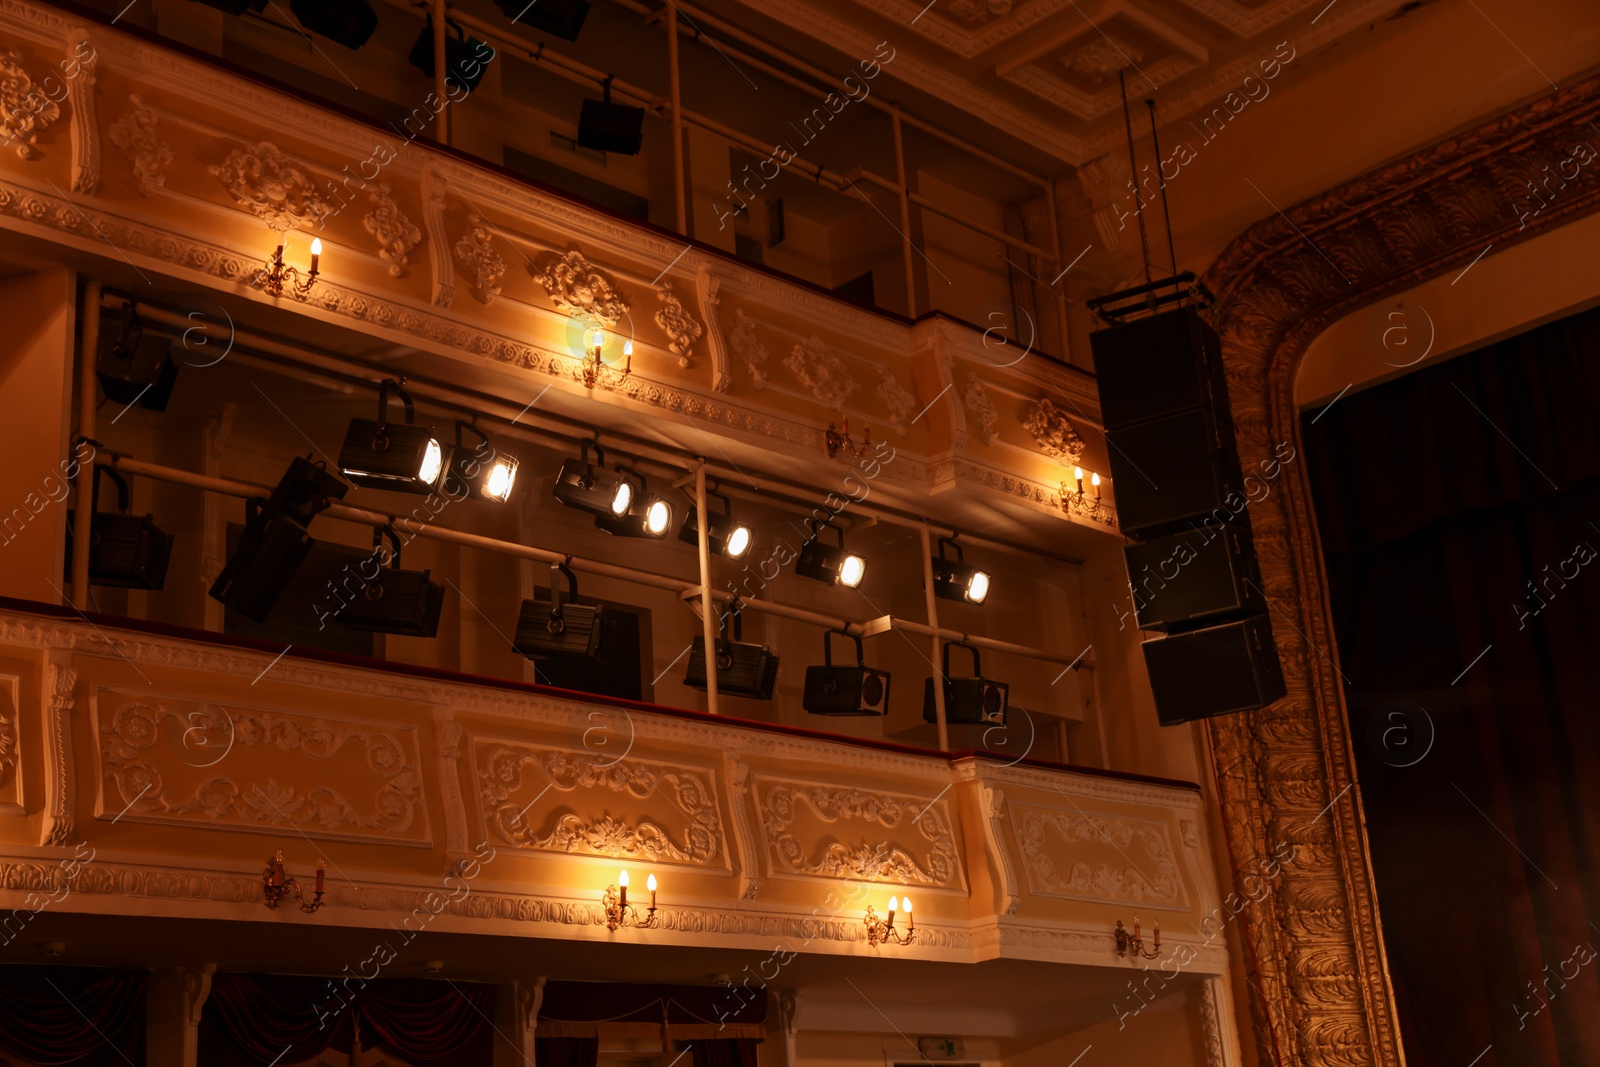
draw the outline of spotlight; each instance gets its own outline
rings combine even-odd
[[[934,589],[936,596],[943,599],[979,604],[983,603],[987,596],[991,585],[991,576],[983,570],[965,564],[962,548],[953,536],[938,538],[939,556],[933,561]],[[955,552],[956,559],[952,561],[945,558],[946,545]]]
[[[169,339],[161,336],[145,334],[133,303],[125,302],[122,307],[121,325],[116,334],[102,333],[96,356],[96,372],[103,391],[112,402],[128,406],[138,403],[145,410],[165,411],[179,370],[171,356]]]
[[[549,601],[523,600],[512,649],[527,659],[555,658],[592,658],[597,655],[604,633],[603,607],[577,604],[577,580],[566,563],[553,566]],[[564,575],[567,583],[567,602],[563,603],[555,581],[556,571]]]
[[[131,507],[129,486],[119,474],[107,467],[97,466],[92,492],[89,562],[89,578],[92,585],[153,590],[162,589],[171,553],[174,538],[154,525],[153,515],[134,516],[129,513]],[[101,475],[111,478],[118,490],[118,514],[101,513],[98,508],[99,484]],[[67,515],[66,553],[70,573],[76,513],[76,508]]]
[[[430,581],[431,571],[405,571],[400,569],[401,549],[392,525],[373,529],[373,556],[358,566],[358,578],[363,582],[353,600],[344,606],[336,618],[343,626],[356,630],[431,638],[437,635],[445,588]],[[384,564],[382,542],[386,536],[391,548],[387,569]],[[368,578],[368,563],[374,575]]]
[[[807,667],[802,703],[803,709],[812,714],[841,716],[886,715],[890,678],[888,673],[865,666],[861,638],[844,630],[829,630],[824,635],[825,665]],[[855,642],[857,661],[855,665],[834,666],[831,662],[831,637],[835,634],[849,637]]]
[[[505,16],[513,22],[519,22],[568,41],[576,41],[591,6],[589,0],[496,0],[497,5]]]
[[[606,469],[603,449],[592,439],[586,438],[580,443],[581,459],[564,461],[553,490],[556,499],[566,505],[601,516],[623,517],[627,515],[633,503],[635,485],[616,471]],[[591,446],[598,457],[596,464],[588,461]]]
[[[963,642],[946,643],[943,652],[943,679],[947,722],[955,724],[1003,724],[1006,716],[1009,686],[1005,683],[992,681],[982,677],[978,649]],[[974,678],[950,678],[949,673],[949,651],[953,644],[967,649],[973,654]],[[932,723],[937,721],[934,690],[935,678],[926,679],[923,715],[925,722]]]
[[[377,14],[366,0],[291,0],[290,8],[305,29],[326,37],[352,50],[361,48],[371,36],[378,23]]]
[[[725,495],[709,490],[705,496],[720,499],[724,506],[724,513],[708,515],[708,539],[711,552],[735,559],[742,558],[750,549],[753,539],[750,529],[731,516],[731,503]],[[691,507],[679,534],[679,540],[689,544],[698,544],[699,518],[696,508]]]
[[[457,421],[455,444],[449,455],[443,492],[455,499],[472,498],[505,503],[511,494],[519,464],[518,458],[497,452],[487,436],[471,424]],[[462,431],[470,432],[479,438],[479,444],[470,451],[463,445]]]
[[[771,700],[779,667],[778,657],[770,652],[766,646],[742,643],[742,622],[739,602],[735,600],[721,618],[715,652],[716,676],[719,693]],[[693,644],[684,684],[703,691],[707,689],[706,656],[703,637],[696,637]],[[730,616],[733,624],[734,639],[730,641],[726,637]]]
[[[348,486],[327,473],[322,463],[296,457],[265,505],[253,499],[246,504],[246,525],[236,548],[209,591],[210,596],[255,622],[262,623],[314,544],[305,527],[313,515],[326,508],[332,498],[342,498]]]
[[[595,526],[614,535],[632,537],[664,538],[670,531],[674,510],[664,498],[649,495],[647,478],[631,467],[619,465],[613,469],[626,480],[636,481],[630,507],[625,515],[618,516],[609,512],[596,518]]]
[[[445,49],[447,77],[457,79],[469,92],[476,89],[488,64],[495,56],[493,49],[479,39],[466,37],[463,28],[452,20],[446,19],[447,28],[456,32],[454,37],[446,36]],[[408,57],[409,64],[431,79],[435,74],[432,18],[430,14]],[[487,51],[487,58],[481,58]]]
[[[603,84],[604,100],[587,99],[583,101],[578,128],[577,143],[582,147],[598,151],[637,156],[642,148],[642,129],[645,112],[643,108],[611,103],[611,83],[614,76],[608,75]]]
[[[845,552],[842,529],[833,523],[811,519],[811,535],[802,545],[795,567],[796,574],[822,582],[856,588],[861,584],[866,566],[864,558]],[[822,527],[832,528],[838,537],[838,546],[824,545],[819,539]]]
[[[438,485],[444,466],[444,452],[431,427],[414,426],[414,407],[411,399],[398,382],[386,378],[380,385],[378,419],[352,419],[340,453],[339,464],[344,475],[357,485],[418,493],[431,493]],[[388,419],[388,398],[391,391],[399,395],[404,407],[406,421],[402,424],[391,424]]]

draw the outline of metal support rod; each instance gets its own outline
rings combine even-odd
[[[907,316],[914,319],[918,316],[912,239],[909,191],[902,125],[902,114],[897,105],[891,112],[896,163],[902,237],[902,243],[906,288]]]
[[[1058,322],[1059,336],[1059,357],[1070,363],[1069,323],[1064,269],[1050,285],[1053,294]],[[1057,266],[1064,264],[1063,252],[1055,186],[1052,182],[1047,189],[1046,201],[1048,223]]]
[[[432,0],[432,12],[431,19],[433,40],[434,78],[438,109],[436,116],[435,138],[439,144],[448,146],[450,142],[450,117],[447,78],[448,73],[446,44],[447,40],[446,0]]]
[[[877,185],[898,195],[902,194],[914,204],[1011,247],[1052,262],[1058,261],[1058,254],[1004,232],[966,218],[920,194],[899,188],[896,184],[871,172],[863,170],[860,174],[861,179]]]
[[[71,566],[71,605],[83,611],[89,605],[89,568],[96,461],[92,445],[79,465],[74,506],[74,533]],[[96,366],[102,310],[102,284],[91,280],[85,287],[82,339],[79,355],[79,408],[78,433],[81,438],[93,439],[96,432],[97,379]],[[71,445],[75,456],[78,450],[74,441]]]
[[[711,591],[709,534],[710,522],[707,506],[705,463],[702,459],[695,469],[695,497],[703,640],[706,682],[707,710],[709,714],[719,714],[719,695],[717,679],[717,652],[718,622],[716,602]]]
[[[942,661],[942,643],[939,635],[937,607],[932,563],[933,555],[931,531],[925,522],[920,529],[926,608],[930,638],[931,663],[934,676],[933,689],[939,750],[950,751],[944,684],[945,678],[940,665]]]
[[[668,49],[675,199],[677,231],[684,236],[689,234],[684,150],[684,131],[681,97],[680,56],[676,6],[669,2],[666,9],[668,28]]]

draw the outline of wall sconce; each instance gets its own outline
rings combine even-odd
[[[306,902],[302,888],[298,880],[285,874],[282,853],[279,849],[263,871],[264,901],[267,907],[275,910],[280,902],[292,892],[300,910],[309,914],[317,910],[324,904],[325,861],[319,859],[317,867],[316,886],[311,904]]]
[[[843,420],[842,431],[830,422],[824,435],[825,450],[830,459],[836,458],[841,449],[848,450],[852,456],[858,458],[865,454],[872,445],[870,434],[870,425],[865,428],[863,438],[859,446],[849,434],[848,417]]]
[[[614,931],[624,926],[631,926],[643,929],[656,926],[656,907],[657,881],[653,873],[647,877],[647,887],[650,897],[650,903],[645,917],[641,919],[638,908],[628,903],[627,894],[629,879],[628,871],[620,872],[617,885],[608,885],[602,897],[608,929]]]
[[[907,897],[902,900],[891,896],[886,919],[879,919],[871,905],[868,906],[864,920],[869,945],[874,946],[886,943],[902,945],[911,943],[914,939],[914,923],[911,900]],[[906,925],[903,932],[895,930],[895,913],[902,908],[904,910]]]
[[[255,280],[256,284],[273,297],[282,297],[286,282],[295,295],[304,296],[308,294],[315,283],[319,273],[319,263],[322,246],[320,238],[314,238],[311,245],[310,268],[303,280],[297,268],[286,265],[283,257],[284,245],[279,243],[266,267],[259,272]]]
[[[1114,523],[1112,508],[1103,502],[1101,494],[1101,476],[1093,471],[1090,476],[1092,496],[1086,495],[1084,485],[1084,470],[1080,467],[1074,467],[1075,490],[1065,482],[1061,483],[1060,494],[1063,509],[1070,514],[1078,514],[1096,521]]]
[[[1117,955],[1123,958],[1131,952],[1137,958],[1156,959],[1161,953],[1159,921],[1155,925],[1151,950],[1145,949],[1140,933],[1140,923],[1136,916],[1131,935],[1126,929],[1120,919],[1117,921],[1114,933]]]
[[[623,343],[624,366],[619,373],[602,362],[602,352],[606,342],[606,336],[603,329],[597,328],[586,333],[585,338],[588,354],[583,363],[582,378],[584,386],[591,389],[599,382],[603,372],[615,375],[616,381],[607,383],[614,385],[631,374],[631,358],[633,347],[631,339]]]

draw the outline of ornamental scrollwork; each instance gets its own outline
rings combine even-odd
[[[570,317],[598,326],[613,327],[627,314],[631,305],[614,278],[607,272],[591,263],[579,249],[573,249],[563,253],[548,251],[537,256],[530,267],[532,275],[546,291],[556,308]]]
[[[4,131],[7,142],[16,144],[18,155],[25,160],[35,156],[34,146],[40,133],[60,117],[60,107],[32,78],[24,67],[22,52],[11,51],[0,54],[0,130]]]
[[[963,401],[966,412],[978,426],[978,435],[986,446],[992,445],[997,437],[998,410],[988,395],[986,383],[978,379],[972,379],[963,395]]]
[[[238,205],[261,218],[270,229],[281,233],[293,229],[319,228],[332,208],[322,197],[308,172],[271,142],[262,141],[253,145],[233,148],[221,163],[208,166],[206,170],[219,181]]]
[[[780,868],[793,874],[915,885],[948,886],[960,884],[960,866],[956,843],[943,807],[916,798],[845,787],[780,783],[770,785],[761,796],[760,813],[766,840]],[[861,823],[875,839],[838,840],[831,835],[809,843],[802,841],[791,825],[807,811],[817,820],[826,824]],[[906,838],[914,831],[925,845],[920,857],[912,852],[907,841],[893,841],[882,832],[901,830]]]
[[[763,388],[766,382],[765,365],[769,357],[769,352],[756,336],[756,321],[744,312],[743,308],[736,308],[734,325],[729,335],[729,344],[732,350],[741,360],[751,381],[752,387],[758,390]]]
[[[154,110],[137,94],[129,94],[130,107],[108,130],[111,141],[123,154],[135,178],[139,193],[143,196],[152,195],[165,186],[165,176],[161,170],[174,159],[172,149],[161,139],[156,130],[158,118]]]
[[[670,350],[679,357],[680,366],[689,367],[692,347],[702,335],[704,327],[683,306],[680,298],[673,292],[671,282],[667,280],[657,289],[662,306],[654,315],[655,322],[668,336]]]
[[[474,296],[481,302],[487,304],[501,291],[500,280],[505,270],[505,261],[492,249],[492,238],[488,225],[481,216],[473,216],[469,230],[455,245],[455,252],[471,278]]]
[[[374,208],[363,217],[363,226],[369,234],[378,241],[380,258],[388,265],[388,271],[391,276],[398,278],[404,275],[410,253],[421,240],[421,231],[401,210],[387,183],[378,183],[369,195]]]
[[[903,437],[908,433],[911,418],[916,401],[911,392],[904,387],[889,367],[880,364],[876,369],[879,377],[879,383],[876,389],[876,395],[886,408],[889,421]]]
[[[850,374],[840,358],[821,337],[813,335],[796,344],[785,364],[798,381],[818,399],[833,408],[842,409],[858,391],[858,384]]]
[[[1018,847],[1029,872],[1032,892],[1039,895],[1066,896],[1096,900],[1179,904],[1184,898],[1175,857],[1166,835],[1158,825],[1081,812],[1051,811],[1030,808],[1012,816]],[[1129,867],[1120,869],[1111,864],[1094,865],[1078,859],[1064,874],[1048,850],[1051,836],[1068,845],[1107,843],[1128,860]],[[1142,865],[1127,854],[1139,848],[1147,862]]]
[[[1084,441],[1062,411],[1049,398],[1042,398],[1030,407],[1022,424],[1044,453],[1066,466],[1073,466],[1080,462],[1085,445]]]

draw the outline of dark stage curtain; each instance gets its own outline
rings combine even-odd
[[[1600,449],[1600,312],[1587,312],[1337,401],[1323,412],[1307,412],[1302,428],[1322,543],[1383,925],[1408,1062],[1414,1067],[1600,1064],[1600,877]]]
[[[144,1020],[148,972],[142,971],[44,966],[0,966],[0,1061],[9,1055],[46,1067],[71,1064],[77,1067],[143,1066],[144,1062]]]
[[[535,1044],[535,1057],[538,1067],[596,1067],[598,1059],[599,1040],[595,1037],[539,1037],[536,1031]]]
[[[767,998],[764,991],[726,985],[710,986],[684,986],[626,983],[553,981],[546,984],[540,1008],[536,1033],[549,1037],[661,1037],[685,1042],[742,1038],[764,1039]]]
[[[757,1039],[749,1038],[700,1040],[686,1046],[691,1050],[692,1067],[757,1067]]]

